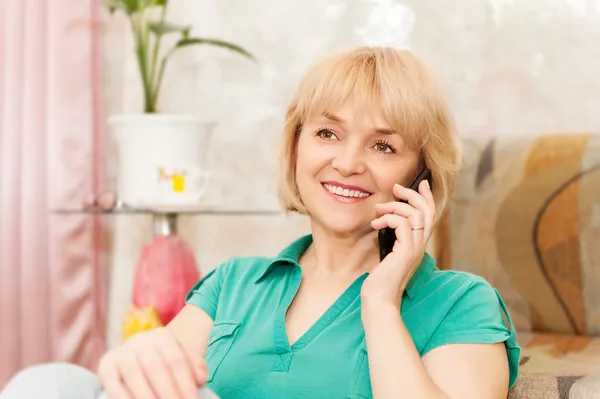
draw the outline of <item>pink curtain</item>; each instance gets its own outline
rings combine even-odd
[[[53,208],[78,206],[83,195],[97,190],[101,179],[101,122],[98,30],[92,21],[97,21],[101,0],[0,0],[0,387],[19,369],[28,365],[50,361],[71,361],[93,369],[104,348],[104,277],[102,269],[100,220],[86,215],[57,215],[48,211]]]

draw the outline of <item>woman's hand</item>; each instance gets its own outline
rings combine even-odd
[[[110,399],[198,399],[198,390],[206,381],[206,368],[204,360],[200,354],[185,353],[172,332],[166,328],[158,328],[147,332],[137,334],[129,339],[120,347],[109,352],[101,359],[98,371],[98,375],[105,391]]]
[[[363,284],[361,295],[364,301],[370,303],[374,302],[388,304],[399,308],[401,303],[402,295],[410,279],[422,260],[433,228],[435,216],[435,205],[432,192],[428,183],[425,179],[419,186],[417,191],[396,184],[393,189],[394,194],[398,199],[407,200],[408,204],[396,201],[376,205],[377,215],[381,215],[371,223],[374,229],[378,230],[389,227],[395,230],[397,238],[392,251],[370,274]]]

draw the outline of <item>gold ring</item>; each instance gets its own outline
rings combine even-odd
[[[424,229],[424,227],[412,227],[412,230],[419,230]]]

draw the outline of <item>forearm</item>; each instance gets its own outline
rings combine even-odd
[[[213,325],[213,320],[202,310],[192,305],[186,305],[174,319],[166,326],[174,335],[176,339],[183,349],[189,352],[204,356],[208,342],[210,332]]]
[[[404,324],[397,307],[375,303],[363,302],[362,318],[366,336],[372,389],[374,399],[398,398],[399,396],[418,399],[449,399],[446,395],[439,389],[429,375],[407,329]]]

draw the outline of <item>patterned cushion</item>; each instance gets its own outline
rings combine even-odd
[[[505,300],[517,329],[522,352],[519,379],[508,396],[512,399],[583,399],[600,398],[600,337],[600,320],[600,135],[573,134],[507,138],[465,139],[463,165],[452,204],[436,228],[434,243],[439,268],[464,270],[483,276],[498,289]]]
[[[550,399],[583,399],[600,397],[600,338],[578,336],[567,334],[563,335],[557,334],[533,333],[535,334],[522,334],[520,339],[523,344],[519,378],[509,395],[509,399],[535,399],[539,398]]]
[[[600,220],[600,135],[577,135],[573,134],[491,139],[464,139],[463,168],[458,182],[455,196],[448,213],[440,221],[435,236],[436,254],[440,267],[466,270],[483,276],[498,289],[506,301],[518,331],[527,331],[600,335]]]

